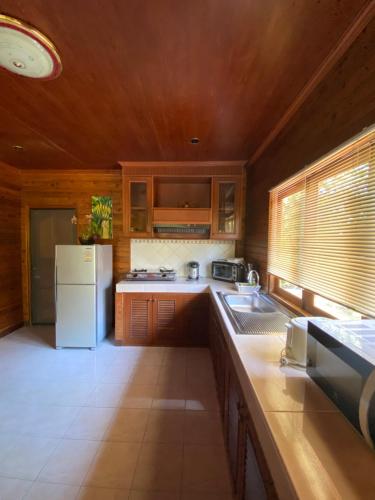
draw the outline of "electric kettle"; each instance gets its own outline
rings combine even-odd
[[[188,273],[188,279],[194,280],[199,279],[199,263],[196,261],[191,261],[187,263]]]

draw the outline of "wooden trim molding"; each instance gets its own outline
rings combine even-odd
[[[0,332],[0,338],[4,337],[9,334],[24,326],[26,324],[23,322],[19,322],[13,325],[12,325],[1,331]]]
[[[375,0],[371,0],[359,13],[352,23],[344,33],[336,45],[324,60],[312,77],[306,84],[270,132],[251,157],[248,163],[253,164],[259,159],[274,140],[286,126],[308,98],[338,61],[339,61],[372,19],[375,15]]]
[[[148,175],[179,176],[183,175],[187,176],[191,175],[195,176],[230,175],[241,175],[248,160],[232,161],[186,161],[164,162],[135,162],[119,161],[119,164],[122,166],[124,175]]]
[[[208,167],[229,166],[234,166],[241,167],[246,164],[247,160],[229,160],[225,161],[164,161],[144,161],[140,162],[136,161],[119,161],[119,165],[126,167],[142,167],[146,166],[155,167],[191,167],[195,168],[204,166]]]

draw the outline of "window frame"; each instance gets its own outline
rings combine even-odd
[[[338,318],[319,308],[314,305],[314,297],[319,296],[324,297],[314,292],[312,292],[298,285],[302,290],[302,299],[290,293],[280,287],[280,281],[284,279],[270,273],[268,275],[268,291],[271,296],[296,313],[306,316],[311,316],[309,315],[326,317],[332,319],[338,319]],[[366,319],[367,317],[361,313],[358,314],[361,314],[361,319]],[[334,303],[339,304],[331,299],[327,299]],[[353,309],[349,308],[348,309],[355,311]]]
[[[373,273],[371,248],[367,238],[367,228],[363,221],[367,218],[372,222],[374,214],[371,193],[375,194],[375,165],[374,161],[375,147],[375,124],[285,180],[270,190],[267,269],[268,291],[274,298],[300,313],[336,318],[331,313],[337,314],[343,318],[347,315],[344,309],[322,305],[326,310],[319,309],[314,303],[319,304],[315,297],[320,297],[349,310],[355,312],[363,318],[375,318],[374,297],[365,292],[373,289],[372,282]],[[304,183],[305,201],[304,219],[306,230],[300,244],[302,259],[298,253],[298,247],[283,248],[282,228],[280,224],[283,199],[298,191],[299,185]],[[302,289],[302,299],[280,287],[280,278],[289,281]],[[363,261],[355,270],[354,278],[346,284],[343,265],[348,262],[354,267],[362,255]],[[327,271],[328,278],[321,284],[318,271],[319,267]],[[340,231],[335,226],[335,202],[342,208],[337,218]],[[291,226],[290,233],[293,238],[299,223],[296,218],[295,224]],[[323,183],[332,176],[332,190]],[[335,234],[338,235],[338,257],[335,253]],[[348,204],[341,207],[341,199],[345,200],[345,196],[349,197]],[[357,285],[363,277],[364,285],[359,291]],[[327,260],[321,251],[327,248]],[[323,236],[319,236],[320,226],[323,227]],[[352,174],[355,181],[347,181]],[[325,197],[325,191],[333,197]],[[349,195],[345,195],[345,189],[349,191]],[[319,189],[322,182],[323,190]]]
[[[294,195],[299,192],[304,192],[305,197],[306,187],[305,178],[294,183],[281,192],[277,194],[276,199],[271,198],[270,203],[271,203],[269,216],[271,216],[272,211],[276,205],[276,207],[282,204],[284,199]],[[282,212],[278,210],[277,219],[277,224],[278,230],[281,225],[282,219]],[[278,290],[282,293],[279,294],[282,296],[284,292],[279,286]],[[273,285],[277,286],[276,281]],[[287,297],[291,294],[287,294],[286,298]]]
[[[284,278],[280,278],[270,273],[270,292],[283,299],[287,302],[289,302],[295,306],[302,309],[303,307],[303,303],[304,289],[302,287],[302,299],[290,293],[285,290],[280,286],[280,281]]]

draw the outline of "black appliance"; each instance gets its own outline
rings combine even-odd
[[[362,435],[370,446],[374,448],[375,438],[375,320],[344,321],[340,320],[331,320],[331,321],[315,319],[308,322],[307,355],[307,373],[322,389]]]
[[[245,282],[246,272],[245,265],[242,259],[222,259],[220,260],[216,260],[212,262],[212,278],[218,280],[230,282]]]

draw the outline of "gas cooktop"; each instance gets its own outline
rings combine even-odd
[[[150,270],[142,268],[143,269],[134,269],[125,274],[125,280],[132,281],[174,281],[176,278],[176,272],[172,269],[162,267],[157,270]]]

